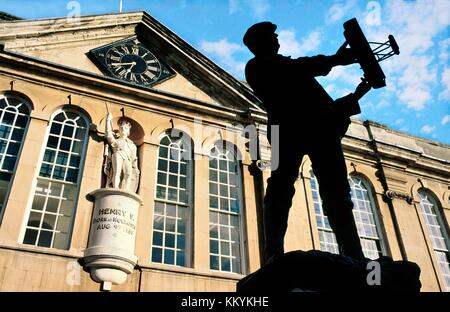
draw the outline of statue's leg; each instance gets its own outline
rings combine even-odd
[[[122,169],[123,161],[122,157],[117,153],[114,153],[112,157],[113,175],[113,187],[116,188],[120,188],[121,174]]]
[[[123,184],[122,188],[127,191],[131,191],[130,188],[131,183],[132,165],[130,161],[124,159],[122,167],[123,173]]]
[[[337,242],[341,250],[344,255],[359,259],[364,259],[364,255],[362,249],[352,211],[353,205],[350,194],[350,188],[347,176],[347,171],[339,134],[329,130],[328,132],[320,134],[314,139],[321,144],[314,144],[308,154],[311,160],[314,173],[317,178],[319,186],[319,191],[322,201],[324,212],[328,217],[329,223],[335,234]]]
[[[268,180],[268,183],[264,200],[263,221],[265,238],[264,257],[265,263],[273,256],[282,255],[284,252],[284,239],[287,228],[289,211],[295,191],[294,184],[298,176],[300,166],[303,155],[292,149],[292,143],[285,139],[290,137],[286,135],[284,140],[280,135],[281,140],[278,151],[273,150],[272,153],[279,153],[279,164],[277,169],[271,172],[271,176]]]

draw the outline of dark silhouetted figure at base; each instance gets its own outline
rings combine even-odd
[[[268,181],[263,211],[265,242],[264,253],[265,263],[270,262],[284,253],[284,238],[287,228],[289,211],[295,191],[294,184],[298,176],[301,162],[304,155],[309,155],[314,173],[317,178],[324,211],[335,234],[342,255],[362,260],[364,256],[352,212],[353,206],[350,196],[350,189],[341,141],[350,123],[350,116],[359,112],[358,100],[370,90],[370,85],[363,80],[357,87],[355,92],[334,101],[314,77],[327,75],[334,66],[356,64],[356,58],[344,42],[335,55],[329,56],[320,55],[312,57],[302,57],[295,59],[278,54],[279,44],[275,31],[277,26],[269,22],[263,22],[254,25],[248,29],[244,37],[244,43],[255,56],[247,63],[245,71],[247,81],[256,94],[262,101],[268,115],[269,142],[271,140],[270,125],[279,125],[279,150],[272,149],[272,153],[278,153],[279,164],[277,168],[272,168],[271,176]]]

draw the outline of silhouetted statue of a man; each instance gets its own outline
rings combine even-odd
[[[342,254],[358,259],[364,258],[352,211],[353,206],[341,142],[350,122],[349,115],[345,111],[359,109],[358,100],[371,89],[365,80],[356,88],[355,92],[335,101],[327,93],[314,77],[327,75],[334,66],[351,64],[357,61],[345,42],[335,55],[329,56],[320,55],[312,57],[302,57],[295,59],[278,54],[279,44],[275,31],[277,26],[270,22],[262,22],[249,27],[243,39],[244,43],[255,56],[247,63],[245,71],[247,81],[256,94],[262,101],[268,115],[268,139],[271,140],[270,125],[279,125],[279,150],[271,153],[279,153],[279,168],[273,168],[268,182],[264,204],[264,228],[265,238],[264,257],[266,262],[276,258],[284,253],[284,238],[287,227],[288,215],[295,189],[294,184],[299,174],[299,167],[304,155],[309,155],[314,173],[317,178],[324,211],[327,215]]]

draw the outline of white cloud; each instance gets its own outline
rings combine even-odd
[[[234,43],[230,43],[227,38],[216,41],[202,41],[200,44],[201,49],[205,52],[218,58],[218,62],[224,66],[226,70],[237,76],[241,76],[244,71],[245,66],[245,62],[240,62],[236,60],[235,54],[240,52],[245,51],[244,47],[238,44]]]
[[[406,103],[407,107],[416,110],[422,110],[424,109],[427,102],[431,100],[432,97],[429,91],[424,88],[405,87],[399,94],[399,98],[402,102]]]
[[[328,93],[334,92],[332,91],[334,90],[336,86],[333,84],[329,84],[325,87],[325,91]]]
[[[398,126],[404,123],[404,119],[403,118],[399,118],[395,120],[394,123],[394,124]]]
[[[258,18],[263,18],[266,12],[269,10],[270,6],[269,1],[267,0],[249,0],[248,4],[253,11],[255,16]]]
[[[450,38],[446,38],[448,39],[442,40],[443,41],[439,42],[440,52],[439,58],[441,63],[444,64],[446,64],[449,59]]]
[[[391,104],[391,102],[385,99],[381,99],[378,103],[376,107],[376,109],[381,110],[379,109],[384,109],[390,106]]]
[[[390,14],[388,23],[398,26],[398,30],[402,30],[401,37],[408,40],[402,40],[402,49],[406,52],[423,52],[430,48],[433,44],[433,36],[447,27],[450,23],[450,1],[444,0],[429,1],[425,0],[411,1],[396,0],[387,2],[388,13]]]
[[[441,123],[443,125],[445,125],[450,122],[450,115],[446,115],[442,118]]]
[[[442,74],[441,82],[443,86],[444,90],[439,94],[439,99],[442,100],[450,100],[450,67],[446,68],[445,68]]]
[[[412,55],[410,56],[403,56],[403,65],[404,67],[399,70],[399,76],[396,80],[397,86],[397,97],[409,108],[417,110],[423,110],[432,98],[432,87],[436,84],[437,76],[437,67],[432,65],[433,57],[425,55],[419,56]],[[394,74],[393,70],[390,74]]]
[[[386,75],[389,88],[385,88],[386,92],[396,96],[407,108],[419,111],[427,107],[433,100],[437,100],[434,95],[434,90],[438,82],[438,66],[436,61],[439,57],[441,61],[449,57],[445,53],[450,43],[447,39],[440,42],[440,54],[434,45],[436,36],[446,30],[450,25],[450,1],[433,1],[421,0],[415,1],[387,0],[382,9],[382,22],[379,27],[363,24],[366,35],[369,40],[383,42],[390,33],[394,35],[400,47],[400,55],[382,63],[382,67]]]
[[[295,31],[291,30],[281,30],[278,34],[278,38],[280,45],[280,53],[298,57],[303,56],[307,53],[311,52],[315,50],[320,46],[321,40],[321,33],[317,31],[313,31],[303,38],[301,42],[297,41],[295,37],[296,36]]]
[[[329,79],[333,81],[345,82],[353,87],[357,88],[356,87],[361,81],[362,73],[359,69],[359,68],[358,64],[354,66],[340,66],[334,67],[330,73],[325,79]]]
[[[237,12],[237,11],[239,7],[239,0],[229,0],[228,2],[229,14],[231,15]]]
[[[425,125],[421,128],[421,132],[427,134],[432,134],[430,133],[434,132],[435,128],[435,126]]]
[[[227,38],[225,38],[218,41],[205,41],[201,42],[201,47],[205,52],[212,53],[220,57],[220,58],[227,59],[232,58],[232,56],[235,52],[239,51],[243,51],[244,49],[241,45],[234,43],[230,43]]]
[[[228,11],[229,15],[232,15],[239,11],[239,10],[243,8],[244,10],[249,9],[253,12],[253,14],[256,18],[261,19],[265,16],[266,12],[270,9],[270,5],[269,0],[243,0],[245,1],[237,0],[228,0]]]
[[[353,0],[348,0],[344,2],[341,1],[337,2],[331,6],[328,10],[326,17],[326,23],[334,23],[342,19],[347,13],[352,11],[357,4],[357,1]]]

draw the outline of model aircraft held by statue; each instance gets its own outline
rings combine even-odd
[[[372,88],[376,89],[381,88],[386,86],[385,78],[386,78],[378,62],[380,62],[400,53],[398,45],[393,35],[388,35],[388,41],[383,43],[377,42],[368,42],[355,17],[344,23],[344,36],[349,46],[354,52],[364,74],[364,79],[368,81]]]

